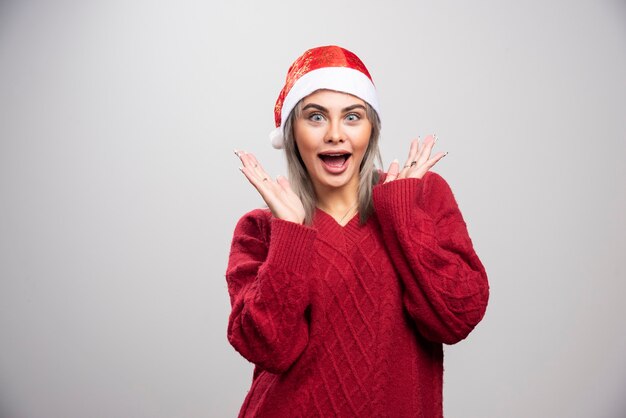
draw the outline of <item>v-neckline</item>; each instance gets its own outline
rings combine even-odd
[[[334,224],[335,227],[344,230],[348,227],[354,222],[359,219],[359,214],[358,210],[346,223],[347,224],[342,225],[331,215],[322,209],[316,207],[316,217],[319,222],[325,224]]]
[[[316,208],[314,219],[314,226],[320,231],[324,241],[345,247],[345,251],[360,240],[364,230],[363,226],[360,222],[360,217],[358,212],[343,226],[338,223],[331,215],[320,209]]]

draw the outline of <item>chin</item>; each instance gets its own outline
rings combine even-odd
[[[347,186],[352,180],[353,176],[348,173],[343,173],[342,175],[329,177],[330,176],[326,175],[320,179],[319,183],[326,187],[337,188],[341,188]]]

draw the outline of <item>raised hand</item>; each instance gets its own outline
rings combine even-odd
[[[447,152],[440,152],[431,157],[432,150],[436,141],[436,135],[428,135],[420,144],[418,139],[412,141],[410,147],[408,157],[404,166],[401,169],[397,160],[393,161],[390,166],[385,181],[385,183],[398,179],[407,178],[421,178],[442,158],[447,155]]]
[[[235,150],[235,154],[239,157],[243,165],[240,169],[241,171],[260,194],[275,217],[284,220],[302,224],[305,218],[305,211],[302,202],[292,189],[287,179],[279,175],[275,181],[268,175],[253,155],[239,150]]]

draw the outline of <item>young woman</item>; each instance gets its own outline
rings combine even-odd
[[[442,417],[443,344],[453,344],[465,338],[484,315],[488,298],[488,284],[485,271],[472,246],[466,226],[449,186],[441,177],[429,170],[446,154],[432,152],[436,139],[433,135],[411,143],[408,158],[402,167],[394,160],[385,175],[375,168],[380,127],[378,98],[369,72],[355,54],[334,45],[310,49],[292,64],[275,107],[276,130],[272,139],[273,146],[285,148],[290,178],[271,178],[252,154],[236,150],[243,166],[240,170],[265,200],[269,209],[257,209],[243,216],[235,228],[226,276],[232,305],[227,337],[237,352],[256,365],[250,390],[239,414],[243,417]]]

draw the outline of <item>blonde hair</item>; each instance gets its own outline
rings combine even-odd
[[[301,158],[295,139],[293,131],[293,126],[295,119],[301,116],[304,101],[300,100],[291,112],[285,123],[284,130],[285,139],[284,146],[291,186],[302,202],[305,210],[305,224],[311,225],[315,211],[317,199],[313,185],[308,172]],[[378,143],[380,132],[380,121],[377,113],[369,104],[365,103],[367,118],[370,122],[372,128],[368,146],[361,164],[359,176],[358,199],[358,210],[361,224],[365,223],[373,211],[372,188],[378,182],[379,176],[375,163],[382,164]]]

